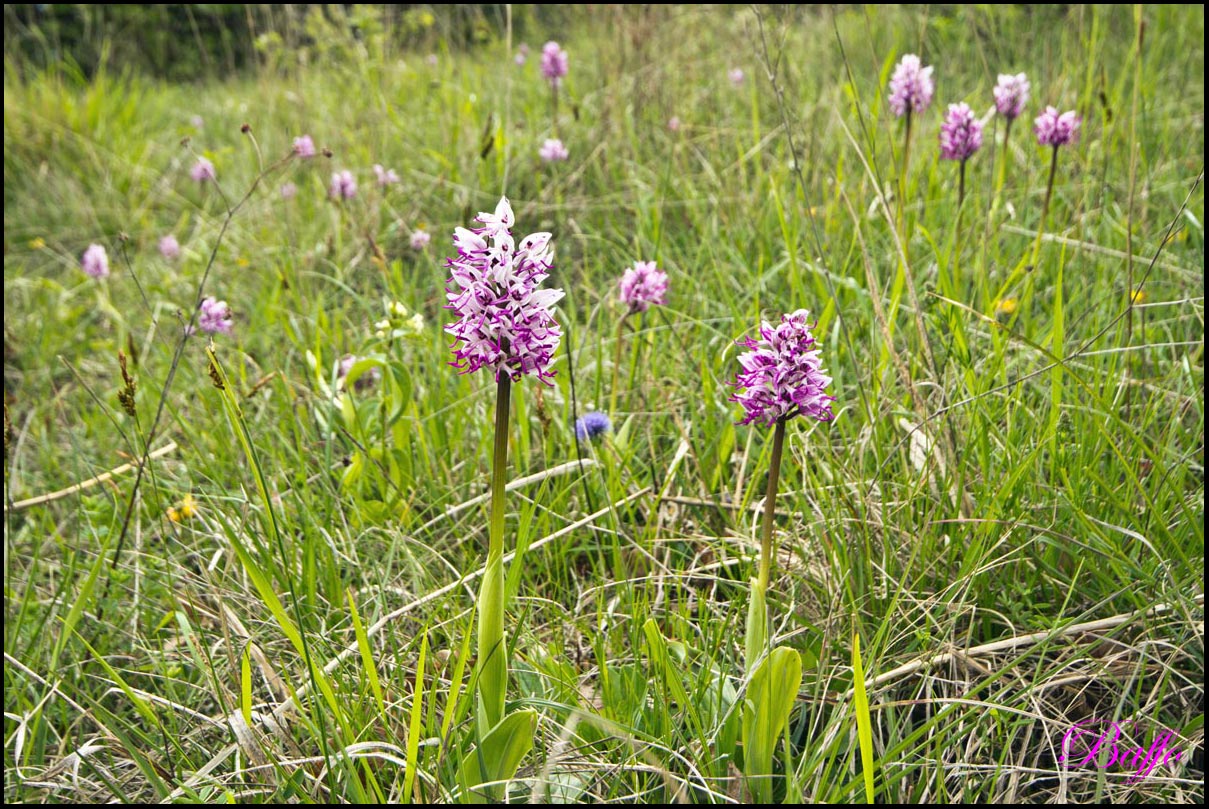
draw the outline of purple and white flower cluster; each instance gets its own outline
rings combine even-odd
[[[1010,120],[1017,118],[1023,111],[1025,105],[1028,101],[1031,87],[1025,73],[1013,74],[1000,74],[996,86],[993,90],[996,108],[999,114]]]
[[[657,268],[656,261],[639,261],[631,268],[627,268],[620,281],[620,299],[627,304],[630,312],[645,312],[652,305],[663,305],[668,288],[668,275]]]
[[[348,170],[333,172],[329,189],[329,196],[334,199],[350,199],[356,196],[358,188],[355,178],[352,172]]]
[[[293,142],[293,153],[300,158],[313,158],[317,153],[313,140],[310,135],[303,135],[295,138]]]
[[[171,234],[167,234],[160,239],[158,245],[161,255],[164,259],[172,261],[180,257],[181,249],[179,242],[175,236]]]
[[[940,150],[942,159],[963,161],[969,159],[983,144],[983,126],[966,103],[949,105],[947,115],[940,131]]]
[[[193,180],[200,183],[216,180],[216,171],[212,162],[204,157],[199,157],[193,166],[190,171],[190,175]]]
[[[215,333],[227,335],[231,334],[234,325],[233,316],[228,304],[213,297],[206,297],[200,305],[197,323],[202,331],[213,334]]]
[[[746,338],[737,343],[749,349],[737,358],[742,368],[732,385],[741,390],[729,398],[741,405],[745,412],[742,424],[757,422],[770,426],[781,419],[802,415],[822,421],[830,421],[833,417],[830,403],[835,399],[824,392],[833,379],[824,372],[807,310],[802,309],[783,316],[780,324],[775,327],[766,321],[760,327],[761,340]]]
[[[568,71],[569,65],[568,53],[555,41],[549,41],[543,47],[541,58],[541,73],[550,83],[553,87],[557,88]]]
[[[1047,106],[1044,112],[1035,119],[1034,131],[1040,145],[1056,147],[1076,142],[1081,121],[1080,117],[1073,111],[1061,113],[1053,106]]]
[[[917,113],[927,109],[931,102],[934,93],[933,66],[923,67],[920,58],[914,54],[906,54],[896,67],[889,82],[889,104],[895,115],[900,117],[908,113]]]
[[[431,240],[431,236],[425,229],[415,229],[410,236],[410,245],[413,250],[422,250],[427,247]]]
[[[81,259],[81,268],[88,275],[94,278],[106,278],[110,273],[109,263],[106,249],[102,244],[92,243],[84,252]]]
[[[569,152],[560,139],[546,139],[543,144],[539,149],[539,157],[545,162],[559,162],[567,160],[569,156]]]
[[[399,183],[401,179],[397,172],[393,169],[384,168],[381,164],[374,164],[372,168],[376,176],[378,184],[383,187]]]
[[[507,197],[501,199],[494,213],[480,213],[476,220],[483,226],[475,229],[456,228],[453,240],[458,255],[446,261],[451,274],[447,288],[448,308],[456,312],[460,319],[444,329],[455,338],[453,366],[461,373],[470,373],[487,366],[498,380],[500,373],[508,373],[514,381],[529,373],[546,382],[555,374],[548,369],[562,335],[551,309],[565,295],[561,289],[540,289],[539,285],[548,275],[553,263],[550,232],[533,233],[516,242],[510,231],[516,219]]]

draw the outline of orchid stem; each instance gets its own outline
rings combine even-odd
[[[623,348],[625,323],[630,313],[626,313],[618,322],[614,351],[612,378],[608,413],[612,419],[617,417],[617,406],[620,369]]]
[[[958,214],[960,222],[964,201],[965,193],[965,186],[966,168],[967,160],[963,158],[960,162],[959,177],[959,210]]]
[[[766,595],[770,577],[773,558],[773,538],[775,519],[775,503],[779,482],[779,471],[783,453],[786,419],[782,417],[776,421],[762,523],[760,553],[757,576],[753,581],[746,627],[745,650],[745,660],[749,675],[754,670],[756,662],[764,652],[767,639],[767,618]]]
[[[1036,267],[1042,238],[1046,228],[1058,162],[1058,145],[1053,146],[1050,169],[1041,217],[1035,241],[1031,263]]]
[[[909,163],[912,127],[912,111],[909,105],[906,113],[904,147],[903,153],[902,168],[899,179],[899,225],[905,249],[906,237],[907,176],[909,168]]]
[[[480,740],[503,719],[508,675],[503,625],[505,611],[503,557],[504,551],[505,499],[511,379],[506,370],[500,373],[497,385],[497,393],[491,491],[488,554],[479,594],[478,611],[479,626],[477,647],[479,671],[478,680],[478,713],[476,730]]]
[[[779,469],[781,464],[786,426],[786,421],[783,416],[776,423],[763,513],[760,556],[758,575],[759,582],[766,588],[769,582],[773,557],[773,548],[772,544],[775,519],[775,503],[779,482]]]
[[[1007,118],[1006,120],[1002,163],[1000,168],[997,195],[1005,188],[1007,179],[1008,166],[1010,155],[1010,134],[1013,122],[1013,118]]]

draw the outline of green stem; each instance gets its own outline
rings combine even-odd
[[[746,664],[749,674],[754,670],[755,663],[763,652],[767,639],[767,621],[766,594],[769,583],[774,552],[773,537],[775,518],[775,503],[779,482],[779,472],[783,451],[786,420],[782,418],[776,422],[762,524],[760,553],[757,576],[753,581],[746,627],[745,648]]]
[[[1006,185],[1008,165],[1010,153],[1009,149],[1010,141],[1010,134],[1014,118],[1006,119],[1003,155],[999,176],[999,181],[997,191],[997,195],[1003,190]]]
[[[618,322],[613,362],[612,382],[610,392],[609,408],[607,412],[610,418],[617,418],[617,413],[616,409],[619,384],[619,375],[623,344],[624,328],[626,320],[629,316],[629,311]]]
[[[906,242],[906,215],[907,193],[907,177],[909,164],[912,124],[912,111],[909,105],[906,112],[904,150],[903,155],[902,168],[899,180],[899,224],[905,252]]]
[[[948,290],[946,294],[953,295],[960,288],[957,265],[961,250],[966,178],[967,159],[961,159],[959,170],[959,201],[953,248],[953,252],[950,256],[948,267]]]
[[[628,377],[626,404],[629,412],[635,404],[627,399],[637,389],[637,374],[639,369],[641,352],[649,336],[644,332],[645,322],[645,312],[640,312],[631,351],[631,362]]]
[[[959,210],[958,214],[959,220],[959,227],[964,202],[965,190],[965,180],[967,159],[960,160],[959,179]]]
[[[1046,192],[1040,221],[1033,249],[1032,263],[1036,269],[1042,236],[1046,228],[1056,173],[1059,148],[1056,144],[1053,150]]]
[[[505,493],[508,445],[508,428],[512,380],[505,370],[498,378],[491,492],[488,555],[479,595],[478,610],[479,625],[477,650],[479,670],[478,681],[478,718],[476,730],[480,740],[503,719],[508,674],[503,626],[505,609],[503,564],[505,515]]]
[[[497,384],[497,394],[491,489],[489,555],[503,555],[503,535],[505,523],[505,494],[508,445],[508,432],[511,390],[511,377],[506,371],[500,374]]]
[[[781,463],[786,426],[786,421],[783,416],[776,423],[763,513],[760,558],[758,574],[759,582],[766,588],[769,582],[773,555],[772,545],[775,517],[775,504],[779,481],[779,470]]]

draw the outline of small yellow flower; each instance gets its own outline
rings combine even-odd
[[[29,242],[29,248],[32,250],[40,250],[46,247],[46,241],[41,237],[36,237]]]
[[[1131,303],[1135,305],[1139,304],[1145,301],[1147,297],[1147,295],[1145,291],[1141,289],[1136,289],[1130,294]]]
[[[191,494],[187,493],[180,502],[179,506],[168,508],[167,515],[169,520],[175,523],[180,523],[193,517],[198,513],[197,503]]]
[[[241,268],[246,268],[250,266],[250,262],[247,258],[243,257],[239,257],[236,261],[237,266]]]
[[[995,313],[996,317],[1009,317],[1015,314],[1018,309],[1018,300],[1014,298],[1004,298],[997,302],[995,308]]]

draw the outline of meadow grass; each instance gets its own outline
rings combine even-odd
[[[797,307],[813,311],[836,398],[833,423],[790,421],[781,476],[769,633],[802,653],[806,675],[778,757],[778,801],[863,801],[870,758],[878,801],[1203,801],[1204,377],[1204,10],[1186,6],[852,8],[845,10],[595,6],[553,32],[572,59],[558,106],[536,68],[539,35],[523,68],[505,28],[472,49],[401,50],[382,31],[330,23],[304,52],[268,50],[256,74],[190,85],[5,62],[5,801],[442,801],[460,796],[459,757],[473,741],[472,610],[486,544],[494,384],[451,370],[444,288],[450,233],[508,194],[521,232],[553,231],[564,340],[552,388],[528,379],[514,387],[507,512],[513,706],[537,709],[537,741],[511,788],[514,801],[742,801],[748,794],[732,756],[743,687],[743,626],[772,431],[734,425],[735,339]],[[960,216],[955,164],[937,160],[936,135],[947,102],[987,112],[997,72],[1028,72],[1034,96],[1006,145],[997,119],[968,167]],[[1078,720],[1119,721],[1131,750],[1168,728],[1181,763],[1130,781],[1129,769],[1059,761],[1064,735]],[[914,122],[910,173],[900,182],[902,127],[886,107],[885,78],[908,51],[936,66],[937,101]],[[1050,163],[1028,128],[1049,103],[1083,114],[1079,143],[1062,151],[1045,231],[1032,261]],[[620,322],[616,280],[636,260],[654,260],[671,276],[667,305]],[[236,312],[234,335],[180,339],[202,280]],[[337,363],[346,354],[382,358],[379,384],[336,399]],[[576,448],[573,417],[616,401],[611,437]],[[391,340],[374,336],[391,300],[424,317],[420,334]],[[130,513],[134,470],[54,499],[48,497],[171,443],[145,469]],[[114,273],[100,282],[79,271],[79,254],[93,240],[107,245]],[[332,171],[355,171],[360,193],[341,205],[326,194]],[[304,131],[333,156],[279,162]],[[137,385],[133,415],[118,405],[120,350]],[[193,183],[187,171],[203,153],[217,166],[218,186]],[[565,163],[540,162],[542,140],[558,136],[571,152]],[[861,756],[854,704],[868,711],[872,755]],[[163,234],[177,234],[184,255],[170,263],[155,248]],[[401,184],[377,188],[371,164],[397,169]],[[867,688],[854,689],[854,637]],[[427,249],[408,245],[420,227],[434,236]]]

